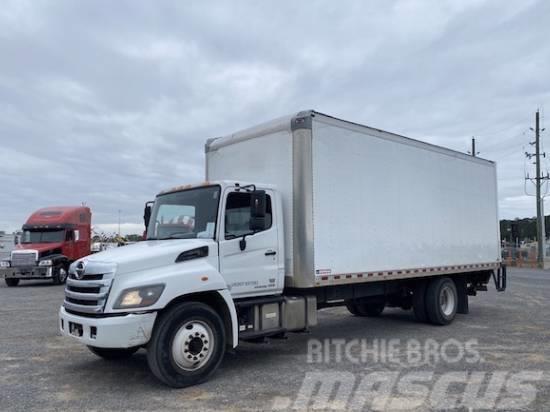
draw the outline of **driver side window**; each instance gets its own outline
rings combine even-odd
[[[225,239],[230,239],[242,236],[248,234],[253,234],[249,227],[250,223],[251,213],[250,208],[251,198],[251,194],[247,192],[233,192],[228,195],[225,214]],[[271,200],[269,195],[267,195],[266,204],[266,222],[264,231],[272,227],[272,215]]]

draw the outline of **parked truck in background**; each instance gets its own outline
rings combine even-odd
[[[0,261],[0,276],[4,277],[7,286],[17,286],[21,280],[34,279],[50,279],[56,284],[63,284],[66,280],[70,264],[76,260],[90,254],[91,228],[91,210],[87,207],[82,206],[72,207],[64,206],[62,207],[49,207],[38,210],[31,215],[23,226],[19,242],[11,252],[9,258]]]
[[[145,208],[147,241],[80,259],[71,266],[59,326],[61,333],[87,345],[96,354],[104,358],[127,357],[143,346],[153,375],[169,386],[182,387],[204,381],[217,369],[227,348],[235,348],[240,341],[254,341],[308,329],[317,323],[317,310],[344,304],[354,316],[379,316],[387,306],[413,310],[417,320],[443,326],[451,322],[457,313],[468,313],[468,297],[485,290],[492,276],[499,291],[505,289],[506,272],[501,263],[497,202],[496,166],[493,162],[311,111],[306,111],[206,142],[206,183],[167,189]]]

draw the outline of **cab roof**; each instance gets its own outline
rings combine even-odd
[[[177,186],[164,190],[158,193],[157,196],[181,191],[185,190],[217,185],[221,186],[222,191],[227,187],[232,187],[238,185],[241,187],[252,185],[262,189],[275,189],[275,186],[271,184],[265,184],[256,182],[254,183],[245,181],[225,180],[215,180],[211,181],[206,181],[198,183],[193,184],[189,184]]]
[[[52,225],[52,226],[71,223],[76,224],[80,223],[89,224],[91,213],[90,208],[85,206],[54,206],[50,207],[42,208],[33,213],[27,220],[26,225]]]

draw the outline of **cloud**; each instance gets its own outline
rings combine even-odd
[[[533,112],[550,98],[546,75],[550,70],[550,46],[540,40],[550,37],[550,27],[546,21],[550,4],[543,1],[506,2],[496,1],[405,1],[337,3],[325,0],[306,5],[290,1],[272,2],[149,3],[128,1],[83,3],[15,0],[4,4],[0,13],[0,144],[0,173],[2,185],[0,229],[13,230],[20,226],[33,210],[46,205],[87,203],[93,209],[94,223],[112,229],[122,209],[125,223],[141,226],[143,204],[164,188],[204,179],[203,146],[207,138],[224,135],[276,117],[309,108],[462,151],[469,150],[471,136],[476,135],[481,156],[498,161],[501,217],[533,216],[535,207],[534,199],[523,196],[524,172],[533,168],[521,157],[532,136]]]

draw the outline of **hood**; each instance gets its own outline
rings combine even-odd
[[[12,251],[20,251],[29,250],[38,251],[39,256],[44,256],[48,254],[47,252],[51,251],[55,249],[61,249],[64,243],[61,242],[53,242],[49,243],[30,243],[18,244]]]
[[[180,253],[200,247],[208,245],[210,252],[216,244],[212,239],[170,239],[168,240],[158,240],[144,241],[129,245],[110,249],[94,254],[88,256],[82,259],[90,262],[113,263],[117,265],[116,274],[121,274],[173,264]]]

